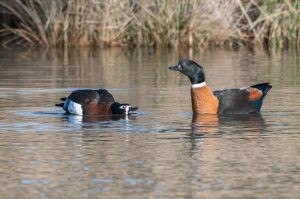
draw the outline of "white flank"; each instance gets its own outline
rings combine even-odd
[[[79,115],[83,115],[82,110],[82,108],[80,104],[76,103],[71,100],[70,101],[68,107],[68,112],[72,114]]]
[[[192,84],[192,88],[200,88],[206,86],[206,83],[204,82],[196,84]]]

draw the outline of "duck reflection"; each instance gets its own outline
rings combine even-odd
[[[227,133],[241,134],[246,133],[253,135],[261,133],[266,132],[265,127],[265,123],[264,119],[261,114],[257,113],[258,114],[236,115],[193,115],[191,132],[189,136],[191,140],[191,147],[192,151],[198,148],[199,144],[204,146],[208,145],[213,146],[215,145],[215,138]]]
[[[131,114],[129,115],[85,115],[81,116],[77,115],[67,115],[67,118],[68,122],[73,123],[95,123],[109,121],[127,120],[133,120],[137,117],[135,115]]]
[[[231,133],[243,135],[241,134],[247,134],[247,136],[253,136],[261,134],[264,134],[266,131],[266,126],[265,121],[263,117],[260,113],[253,113],[255,114],[243,115],[233,115],[229,117],[221,116],[219,118],[220,123],[222,127],[221,131],[227,133]]]
[[[219,119],[217,115],[213,114],[194,114],[192,120],[192,130],[195,130],[204,133],[215,133],[219,131]]]
[[[259,132],[264,130],[265,128],[265,123],[264,119],[260,113],[254,113],[256,114],[234,115],[225,115],[203,114],[199,114],[193,115],[192,124],[192,129],[193,133],[198,133],[202,134],[209,133],[216,133],[224,131],[222,129],[227,127],[236,128],[234,127],[240,128],[249,129],[253,132]]]

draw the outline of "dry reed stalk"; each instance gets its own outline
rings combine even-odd
[[[300,46],[300,25],[299,20],[300,4],[299,0],[283,0],[279,2],[272,0],[191,0],[184,1],[176,0],[158,0],[154,1],[138,0],[113,0],[109,1],[97,0],[25,0],[2,0],[0,4],[0,15],[9,16],[9,20],[4,20],[0,26],[0,41],[2,45],[19,44],[25,43],[31,46],[94,46],[98,47],[113,46],[154,46],[159,47],[166,46],[177,47],[183,45],[198,47],[213,45],[223,46],[228,45],[249,45],[285,47],[291,45]]]

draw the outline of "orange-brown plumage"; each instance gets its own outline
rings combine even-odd
[[[202,86],[204,87],[196,88],[191,88],[191,92],[192,106],[194,114],[217,114],[218,110],[219,102],[217,98],[216,98],[211,90],[208,86]]]
[[[255,101],[260,99],[261,98],[263,94],[262,91],[258,90],[257,88],[249,87],[246,89],[249,93],[248,99],[251,101]]]
[[[108,102],[98,103],[98,102],[94,100],[84,106],[83,107],[83,114],[86,115],[108,115],[112,114],[111,109],[112,108],[110,108],[113,102]]]

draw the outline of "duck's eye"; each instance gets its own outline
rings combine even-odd
[[[126,107],[127,106],[123,105],[119,107],[121,109],[125,109]]]

